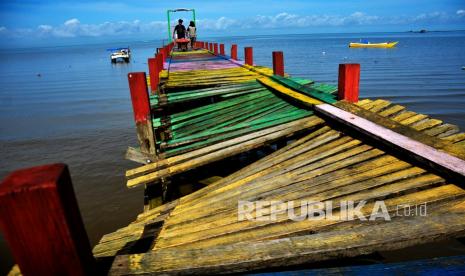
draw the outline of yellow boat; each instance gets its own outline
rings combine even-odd
[[[367,42],[369,43],[363,43],[351,42],[349,45],[350,48],[391,48],[395,47],[398,43],[397,41],[395,42],[389,42],[377,43],[373,43]]]

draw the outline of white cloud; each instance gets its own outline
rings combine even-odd
[[[111,22],[106,22],[99,24],[83,24],[76,18],[65,21],[62,25],[55,26],[45,25],[39,25],[34,33],[41,37],[47,36],[54,37],[96,37],[105,36],[128,35],[140,33],[153,33],[165,31],[166,23],[155,21],[146,23],[142,23],[140,20]]]
[[[208,30],[217,30],[215,31],[225,30],[232,27],[239,27],[239,21],[233,19],[229,19],[225,17],[221,17],[217,19],[212,19],[198,20],[197,23],[198,26],[202,26],[203,29]]]
[[[80,21],[76,18],[72,18],[74,19],[70,19],[66,21],[65,21],[64,25],[67,26],[72,26],[79,25],[80,23]]]
[[[337,15],[300,15],[283,12],[272,16],[268,16],[258,15],[254,17],[239,19],[233,19],[225,17],[221,17],[216,19],[203,19],[196,21],[202,30],[219,32],[231,29],[244,29],[259,28],[263,29],[284,28],[331,27],[352,26],[385,25],[407,25],[413,23],[429,24],[440,23],[452,23],[463,22],[465,18],[465,10],[457,10],[455,14],[449,14],[442,12],[436,12],[421,14],[414,16],[399,15],[397,16],[383,17],[375,15],[371,15],[358,11],[348,15],[343,16]],[[148,35],[165,35],[167,25],[165,21],[159,21],[143,22],[139,20],[125,21],[106,22],[98,24],[88,24],[82,23],[78,18],[72,18],[59,25],[55,26],[47,25],[40,25],[33,29],[6,29],[6,27],[0,27],[1,33],[17,37],[35,36],[40,37],[58,37],[62,38],[71,37],[89,37],[112,36],[141,34]]]

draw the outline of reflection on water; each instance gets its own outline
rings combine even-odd
[[[1,178],[14,169],[46,163],[63,162],[69,164],[78,200],[89,236],[93,245],[102,235],[129,223],[142,210],[143,194],[141,189],[128,190],[125,186],[124,171],[135,164],[122,159],[127,145],[136,145],[136,137],[133,125],[126,75],[130,71],[147,71],[147,60],[162,41],[130,43],[132,58],[130,63],[111,64],[107,49],[118,45],[95,45],[9,50],[0,52],[0,145],[2,156],[0,170]],[[432,115],[465,129],[465,71],[461,70],[465,63],[465,32],[447,32],[442,33],[413,34],[409,33],[374,34],[293,35],[267,36],[255,38],[243,37],[214,39],[226,43],[227,50],[234,41],[240,48],[253,45],[255,64],[271,66],[271,51],[284,50],[286,72],[318,81],[336,84],[338,63],[356,62],[361,64],[361,97],[382,98],[406,105],[413,111]],[[366,38],[373,42],[386,40],[400,41],[396,49],[348,49],[348,42]],[[5,247],[0,241],[0,252],[3,258]],[[239,58],[243,57],[243,52],[239,50]]]

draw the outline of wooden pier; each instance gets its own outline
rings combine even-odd
[[[128,187],[140,185],[161,185],[162,180],[193,170],[203,175],[206,165],[267,146],[276,145],[277,150],[195,192],[161,206],[149,208],[128,226],[105,236],[93,250],[96,257],[116,256],[111,270],[116,274],[167,273],[181,274],[238,272],[312,262],[371,253],[380,250],[390,250],[462,235],[465,228],[464,168],[465,136],[457,127],[384,100],[358,100],[359,65],[340,65],[339,88],[284,75],[282,53],[273,53],[274,70],[253,65],[252,48],[245,48],[246,62],[231,59],[237,49],[234,45],[230,56],[215,53],[215,45],[200,42],[197,50],[186,52],[171,52],[161,76],[157,91],[150,99],[156,136],[157,152],[149,164],[127,171]],[[306,201],[322,202],[367,201],[361,212],[368,217],[376,201],[383,200],[391,217],[390,221],[336,220],[290,220],[280,208],[272,209],[277,218],[273,221],[238,221],[238,201]],[[398,214],[398,205],[417,206],[427,204],[428,216],[403,216]],[[147,241],[147,248],[142,251],[130,253],[131,245]],[[333,205],[333,214],[341,214],[341,206]]]
[[[153,274],[209,274],[243,272],[305,264],[403,248],[434,241],[465,236],[465,135],[457,127],[382,99],[359,99],[358,91],[360,68],[358,64],[340,64],[338,87],[285,75],[283,52],[272,52],[273,68],[257,66],[253,61],[253,48],[244,48],[245,61],[237,60],[238,46],[232,45],[228,54],[223,43],[196,42],[196,49],[186,52],[177,52],[172,44],[159,48],[155,57],[149,59],[148,78],[145,72],[129,73],[128,78],[140,147],[129,147],[126,157],[141,164],[126,172],[128,188],[144,185],[146,190],[145,210],[130,225],[104,236],[92,252],[97,260],[111,260],[110,275]],[[337,219],[289,219],[289,210],[298,215],[300,206],[289,207],[282,202],[297,202],[332,203],[330,210]],[[251,219],[238,220],[238,203],[243,202],[264,202],[271,220],[262,220],[263,214],[253,210]],[[170,201],[165,192],[186,182],[201,185],[197,191]],[[340,219],[347,215],[341,202],[366,203],[359,210],[359,218]],[[379,201],[383,201],[389,220],[367,220]],[[406,215],[399,206],[426,206],[426,215]],[[160,205],[160,197],[167,203]]]

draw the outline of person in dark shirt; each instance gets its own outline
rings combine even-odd
[[[184,25],[182,24],[183,22],[183,20],[181,19],[178,20],[178,25],[176,25],[174,29],[173,35],[173,37],[176,32],[177,36],[177,39],[181,39],[186,37],[186,29]]]

